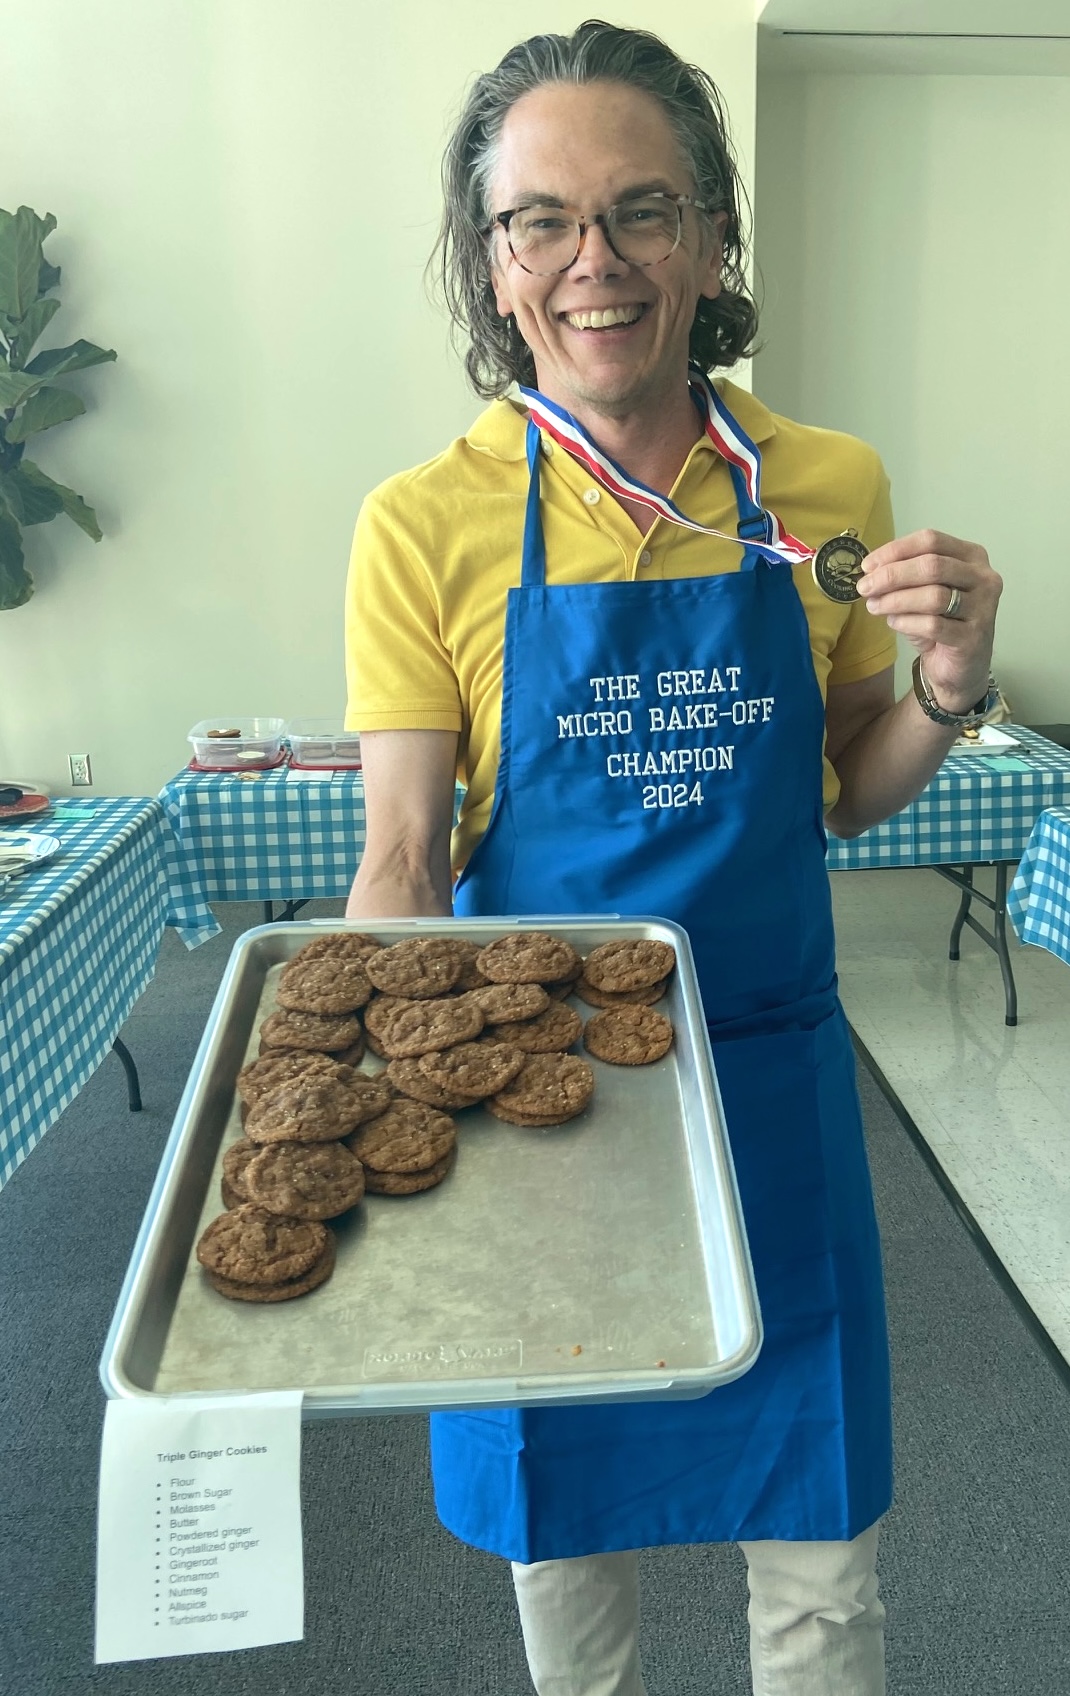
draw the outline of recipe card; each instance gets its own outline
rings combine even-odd
[[[181,1397],[109,1401],[105,1415],[99,1489],[96,1638],[96,1663],[243,1649],[303,1638],[303,1562],[300,1499],[300,1392],[273,1392],[235,1397]]]

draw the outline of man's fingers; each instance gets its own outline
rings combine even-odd
[[[943,618],[953,617],[955,622],[967,622],[971,615],[971,597],[969,587],[941,580],[921,587],[895,589],[877,596],[867,597],[868,611],[891,619],[901,614],[929,614]],[[959,598],[952,615],[948,610],[953,603],[953,593],[957,589]]]

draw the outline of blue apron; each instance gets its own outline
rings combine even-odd
[[[762,1539],[849,1540],[880,1517],[891,1499],[890,1385],[879,1248],[848,1029],[837,996],[822,808],[823,710],[804,611],[787,564],[772,564],[747,545],[739,572],[696,579],[548,586],[539,504],[539,431],[528,424],[529,487],[520,588],[509,591],[505,630],[501,754],[492,820],[456,887],[457,915],[604,912],[663,915],[685,927],[693,945],[765,1323],[759,1360],[742,1378],[696,1400],[434,1414],[430,1423],[436,1507],[444,1525],[466,1542],[522,1563],[669,1543]],[[769,517],[751,502],[741,475],[731,466],[744,541],[769,541]]]

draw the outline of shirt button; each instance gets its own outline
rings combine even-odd
[[[544,440],[542,444],[542,452],[547,459],[552,459],[554,450],[554,443]]]
[[[599,503],[601,496],[600,491],[596,488],[590,488],[584,491],[583,499],[585,503],[592,506]]]
[[[639,564],[645,567],[650,565],[652,558],[651,550],[643,550],[639,558]]]

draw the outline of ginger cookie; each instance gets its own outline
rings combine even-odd
[[[365,1034],[378,1038],[386,1021],[395,1010],[404,1007],[419,1005],[416,999],[377,993],[362,1011],[362,1016]]]
[[[197,1259],[210,1273],[243,1284],[277,1284],[304,1276],[321,1256],[328,1240],[327,1229],[320,1222],[278,1217],[253,1204],[245,1204],[213,1220],[202,1234],[196,1249]]]
[[[663,998],[667,989],[668,979],[664,978],[649,986],[630,991],[610,992],[594,987],[583,974],[573,987],[576,995],[589,1005],[602,1009],[628,1004],[641,1005],[650,1005]]]
[[[413,1057],[470,1040],[483,1029],[484,1017],[478,1005],[466,998],[441,998],[417,1002],[413,1005],[393,1010],[377,1027],[376,1036],[383,1051],[391,1058]]]
[[[358,1039],[344,1049],[332,1052],[330,1057],[339,1064],[348,1067],[357,1067],[363,1058],[366,1050],[366,1042],[365,1035],[362,1031]]]
[[[391,1086],[360,1074],[351,1074],[351,1082],[313,1078],[282,1085],[263,1096],[251,1106],[244,1126],[247,1139],[259,1145],[280,1142],[328,1142],[341,1139],[363,1122],[371,1120],[385,1109],[394,1098]]]
[[[274,1049],[241,1069],[237,1079],[237,1091],[243,1102],[250,1104],[267,1091],[283,1083],[317,1075],[323,1078],[334,1077],[339,1062],[332,1056],[320,1052]]]
[[[546,1010],[533,1019],[491,1027],[491,1034],[529,1054],[561,1052],[571,1047],[579,1038],[583,1029],[583,1019],[575,1010],[560,1002],[553,1002]]]
[[[451,1150],[447,1155],[430,1167],[414,1172],[381,1172],[368,1168],[366,1172],[367,1193],[399,1196],[420,1192],[435,1187],[442,1182],[454,1164],[455,1151]]]
[[[365,963],[365,968],[375,988],[385,993],[413,999],[426,999],[444,996],[457,982],[465,968],[466,956],[458,941],[445,938],[418,937],[405,940],[382,949]]]
[[[549,984],[568,980],[582,961],[570,944],[545,932],[517,932],[497,939],[482,950],[477,957],[478,968],[493,982],[532,983]]]
[[[358,1042],[362,1035],[362,1027],[354,1013],[321,1014],[283,1009],[270,1015],[262,1024],[260,1034],[262,1052],[268,1049],[291,1049],[327,1052],[342,1050]]]
[[[531,1055],[511,1083],[486,1101],[485,1107],[497,1117],[509,1117],[509,1122],[544,1124],[562,1123],[582,1112],[590,1100],[594,1089],[594,1072],[588,1063],[579,1057],[560,1053]]]
[[[453,987],[453,993],[466,993],[486,985],[488,981],[475,963],[481,948],[481,944],[458,939],[456,945],[463,953],[464,962],[461,973]]]
[[[667,1053],[673,1042],[673,1026],[667,1018],[646,1006],[624,1005],[595,1014],[584,1026],[584,1044],[591,1053],[602,1060],[619,1065],[643,1065],[658,1060]]]
[[[245,1173],[250,1161],[259,1151],[259,1146],[247,1138],[243,1137],[229,1146],[223,1155],[221,1178],[221,1190],[224,1206],[229,1209],[252,1200],[245,1186]]]
[[[240,1282],[208,1271],[208,1279],[213,1288],[221,1295],[229,1299],[264,1304],[289,1300],[308,1293],[327,1281],[334,1269],[335,1261],[335,1246],[333,1237],[328,1230],[326,1243],[320,1256],[307,1271],[298,1277],[275,1283],[259,1284]]]
[[[488,1023],[501,1024],[531,1019],[546,1010],[550,1003],[550,996],[541,985],[534,983],[488,983],[485,987],[469,991],[470,997],[481,1009]]]
[[[344,1145],[336,1142],[327,1144],[282,1143],[254,1150],[254,1156],[245,1167],[244,1180],[251,1201],[271,1213],[297,1219],[326,1219],[340,1215],[362,1199],[365,1187],[363,1166]]]
[[[350,1012],[363,1005],[372,997],[372,984],[359,961],[337,956],[308,960],[299,955],[282,970],[277,984],[277,1002],[280,1007],[290,1010],[326,1014]]]
[[[676,964],[675,950],[667,943],[650,939],[610,941],[592,950],[584,962],[583,974],[588,983],[601,990],[616,993],[634,990],[649,986],[668,976]]]
[[[368,1171],[403,1173],[424,1170],[441,1160],[456,1144],[456,1128],[449,1116],[416,1101],[396,1098],[392,1106],[376,1119],[361,1127],[346,1139],[346,1145]]]
[[[446,1089],[455,1090],[465,1095],[470,1103],[496,1093],[514,1079],[524,1063],[524,1057],[518,1048],[503,1043],[484,1041],[461,1044],[442,1051],[425,1054],[417,1063],[428,1078]],[[509,1032],[516,1027],[508,1026]]]
[[[567,998],[574,990],[583,973],[583,960],[577,955],[577,962],[572,975],[568,978],[555,983],[550,983],[544,986],[551,999],[560,1001]]]
[[[422,1069],[422,1062],[429,1056],[390,1059],[385,1074],[403,1096],[444,1112],[456,1111],[475,1105],[480,1098],[457,1090],[451,1090],[432,1080]]]
[[[300,960],[341,960],[362,966],[365,960],[382,949],[383,944],[375,938],[361,933],[350,931],[340,931],[317,938],[303,946],[293,957],[290,964]]]

